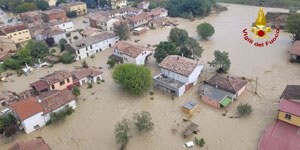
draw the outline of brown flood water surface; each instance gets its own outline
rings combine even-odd
[[[200,107],[192,117],[192,121],[198,124],[200,131],[196,136],[205,139],[206,145],[201,149],[218,150],[255,150],[266,127],[273,122],[276,117],[279,97],[287,84],[300,84],[300,65],[289,63],[289,56],[288,51],[291,47],[290,35],[282,32],[276,42],[270,46],[262,48],[255,47],[244,41],[242,30],[250,27],[251,23],[255,21],[259,7],[227,4],[228,11],[211,15],[203,19],[191,22],[180,18],[174,18],[181,24],[177,27],[186,29],[192,37],[197,38],[196,27],[201,22],[210,22],[215,28],[215,34],[207,41],[200,40],[200,45],[205,49],[200,60],[205,66],[201,79],[208,78],[213,75],[213,69],[206,63],[214,58],[213,54],[214,50],[228,51],[232,63],[229,75],[242,76],[252,80],[258,77],[258,95],[254,95],[255,83],[250,81],[247,87],[247,91],[240,96],[237,101],[228,107],[228,115],[224,117],[225,109],[216,109],[201,102],[197,93],[198,84],[183,96],[172,101],[170,97],[155,90],[154,100],[150,100],[151,96],[146,94],[140,97],[134,97],[121,90],[119,85],[113,82],[111,76],[112,70],[106,68],[107,57],[113,52],[109,49],[98,54],[94,59],[86,59],[90,65],[103,66],[105,82],[99,85],[95,84],[92,89],[81,88],[82,95],[79,97],[77,110],[63,122],[58,124],[45,127],[40,130],[28,135],[22,134],[17,135],[14,142],[8,143],[5,139],[0,139],[1,144],[0,149],[6,149],[16,141],[27,141],[41,135],[53,150],[115,150],[120,147],[115,143],[114,132],[114,125],[123,118],[131,118],[133,113],[143,110],[150,112],[155,124],[154,130],[149,133],[138,133],[132,129],[132,137],[127,145],[128,150],[182,150],[182,144],[193,139],[184,139],[181,135],[183,128],[188,124],[181,120],[186,116],[181,110],[181,105],[190,100],[195,100],[200,103]],[[16,81],[5,83],[0,85],[1,90],[11,90],[19,92],[27,88],[30,83],[47,74],[47,70],[43,69],[27,77],[11,77]],[[170,28],[164,28],[149,31],[145,34],[139,37],[139,44],[145,45],[149,44],[154,45],[167,39]],[[241,103],[250,103],[253,107],[253,113],[248,117],[237,119],[232,119],[228,117],[236,114],[236,106]],[[74,66],[79,66],[80,62],[70,65],[55,65],[50,71],[62,69],[72,70]],[[154,76],[159,70],[152,57],[148,65],[151,69]],[[270,8],[264,8],[265,13],[269,11],[287,11],[282,9]],[[176,129],[177,133],[172,133],[172,128]],[[191,150],[200,148],[194,146]],[[132,41],[138,38],[133,37]]]

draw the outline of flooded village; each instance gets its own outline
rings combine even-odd
[[[295,150],[300,149],[299,144],[300,139],[296,132],[300,126],[299,122],[290,119],[299,116],[299,98],[300,89],[295,85],[300,85],[300,64],[290,62],[291,57],[299,61],[300,44],[292,41],[292,34],[288,33],[281,29],[276,34],[276,29],[270,29],[269,38],[261,39],[252,36],[251,29],[253,23],[257,20],[260,7],[244,5],[220,3],[228,9],[218,13],[213,11],[206,17],[192,19],[194,20],[166,16],[167,10],[162,8],[159,18],[164,18],[168,20],[169,26],[157,27],[153,28],[145,25],[139,25],[140,21],[133,23],[133,28],[143,28],[147,31],[135,30],[136,36],[131,34],[129,39],[124,42],[114,32],[109,26],[122,23],[122,17],[115,14],[112,9],[107,16],[103,16],[103,12],[95,10],[71,19],[73,30],[67,33],[67,28],[58,26],[54,28],[50,27],[45,30],[41,27],[33,30],[42,32],[30,32],[32,36],[41,37],[46,30],[48,34],[53,33],[54,44],[60,45],[61,36],[66,39],[66,51],[72,50],[75,55],[74,62],[69,64],[57,63],[48,67],[35,68],[24,75],[19,76],[13,70],[2,71],[0,86],[1,94],[10,91],[15,92],[14,98],[23,96],[23,100],[19,100],[0,107],[0,110],[10,108],[14,115],[18,116],[23,128],[11,137],[1,136],[0,141],[0,149],[8,149],[20,145],[24,142],[35,140],[49,149],[58,150],[67,150],[71,149],[82,150],[111,150],[120,148],[115,139],[115,126],[124,118],[132,118],[134,114],[143,111],[149,112],[154,125],[152,130],[146,133],[131,129],[130,139],[125,148],[131,150],[181,150],[197,137],[205,139],[205,145],[201,148],[196,145],[188,149],[223,150],[268,150],[275,149],[276,144],[283,144],[278,149],[286,149]],[[161,42],[169,40],[169,33],[174,28],[184,29],[188,32],[188,36],[196,40],[204,50],[198,59],[187,58],[182,55],[168,55],[158,63],[155,57],[156,49]],[[114,71],[122,62],[143,65],[150,70],[153,83],[149,91],[137,96],[133,95],[125,89],[113,78]],[[231,64],[227,73],[216,73],[216,69],[207,63],[214,60],[214,53],[217,50],[228,52]],[[46,125],[50,118],[50,114],[65,106],[74,108],[74,112],[62,121],[54,124]],[[206,40],[198,36],[197,26],[202,23],[209,23],[214,27],[215,33]],[[243,30],[247,28],[250,37],[259,42],[264,42],[276,36],[276,40],[272,44],[261,46],[256,46],[245,40]],[[237,107],[242,104],[250,104],[252,109],[251,114],[245,117],[239,117]],[[27,124],[25,119],[40,113],[38,126]],[[275,12],[288,13],[287,9],[263,7],[264,13]],[[289,133],[294,137],[283,134],[281,130],[272,126],[275,124],[287,127],[292,126]],[[129,19],[133,22],[139,19],[135,13],[140,9],[134,8],[124,11],[132,13]],[[113,58],[123,59],[113,68],[106,62]],[[15,94],[32,89],[39,93],[31,97],[24,94]],[[72,95],[72,90],[76,85],[80,90],[80,96]],[[284,142],[280,139],[271,139],[278,136],[289,138],[291,142]],[[54,54],[60,55],[59,46],[53,46]],[[20,109],[25,101],[35,103]],[[37,24],[33,21],[32,27],[44,26],[46,23]],[[82,67],[84,62],[88,63],[89,67]],[[21,120],[23,112],[28,116]],[[156,20],[150,17],[148,22]],[[88,54],[88,49],[95,52]],[[53,95],[57,97],[53,99],[49,98]],[[271,129],[278,132],[272,134]],[[42,37],[40,41],[48,39]],[[108,23],[103,26],[102,22]]]

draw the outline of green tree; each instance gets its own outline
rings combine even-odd
[[[123,119],[120,123],[119,121],[115,127],[115,132],[114,130],[116,141],[117,143],[121,144],[121,149],[125,149],[126,146],[129,141],[130,136],[129,134],[130,130],[130,126],[131,124],[129,120],[125,119]]]
[[[38,9],[43,10],[47,10],[49,7],[48,1],[47,3],[45,0],[38,0],[35,2]]]
[[[66,15],[68,16],[66,17],[72,18],[76,18],[77,16],[77,12],[75,11],[68,11]]]
[[[178,50],[177,52],[176,47],[174,43],[172,42],[166,41],[164,42],[160,42],[158,46],[156,48],[154,56],[156,60],[156,62],[160,62],[159,63],[169,55],[176,55],[178,54]]]
[[[103,7],[106,5],[108,5],[108,1],[106,0],[99,0],[99,4],[102,8]]]
[[[153,9],[157,7],[158,7],[156,2],[150,2],[149,9]]]
[[[214,28],[211,24],[207,23],[203,23],[197,26],[197,31],[198,35],[202,37],[203,39],[207,39],[207,38],[212,36],[215,32]]]
[[[294,14],[292,15],[287,18],[287,22],[286,27],[288,32],[292,34],[293,38],[294,41],[299,40],[300,40],[300,14]]]
[[[17,121],[15,117],[11,114],[3,114],[5,115],[1,115],[0,118],[0,134],[2,134],[6,128],[7,128],[12,125],[16,125],[17,123]]]
[[[72,54],[68,52],[66,53],[65,53],[60,57],[60,61],[64,64],[69,64],[73,62],[74,62],[75,56]]]
[[[228,52],[222,52],[218,50],[214,52],[215,60],[211,61],[213,62],[208,62],[209,65],[214,67],[217,68],[217,72],[221,73],[223,72],[227,72],[229,69],[231,64],[230,60],[228,56]]]
[[[94,0],[81,0],[84,1],[86,3],[88,8],[95,8],[96,6],[96,1]]]
[[[26,3],[26,2],[22,4],[17,6],[16,8],[16,12],[19,13],[27,12],[28,11],[32,11],[37,9],[37,7],[35,3]]]
[[[54,112],[50,113],[50,122],[53,123],[57,123],[61,121],[65,120],[66,116],[71,115],[74,111],[72,107],[68,107],[68,108],[63,109],[57,112]]]
[[[109,59],[107,62],[107,63],[109,66],[109,68],[113,68],[115,66],[116,62],[115,60]]]
[[[147,132],[153,129],[154,123],[153,124],[152,119],[150,113],[145,111],[143,111],[139,113],[135,113],[133,118],[134,122],[135,125],[139,132],[140,131],[145,131]]]
[[[203,50],[203,49],[196,40],[190,37],[184,42],[185,43],[181,46],[180,51],[180,53],[183,54],[184,57],[190,58],[195,59],[193,58],[199,57],[197,58],[201,57]]]
[[[88,68],[89,67],[87,62],[84,60],[81,64],[83,68]]]
[[[21,64],[16,60],[12,58],[7,58],[3,63],[4,68],[6,69],[10,69],[17,70],[21,69]]]
[[[246,116],[250,114],[251,114],[252,110],[252,106],[247,103],[245,104],[240,104],[237,106],[238,114],[241,116]]]
[[[127,23],[125,22],[120,22],[120,24],[115,26],[114,29],[114,33],[120,37],[120,40],[126,40],[130,38],[130,29]]]
[[[187,40],[189,36],[188,37],[188,32],[186,30],[177,28],[172,28],[169,35],[169,40],[175,43],[177,47],[178,46],[182,46],[186,40]]]
[[[197,17],[200,16],[206,16],[210,13],[212,4],[213,3],[209,0],[168,0],[167,3],[166,7],[168,10],[168,12],[169,16],[174,17],[185,17],[189,15],[189,13],[192,13],[192,15]]]
[[[32,55],[35,58],[43,58],[47,56],[48,54],[49,56],[49,48],[46,43],[42,42],[43,41],[30,40],[25,47],[25,48],[30,50],[31,57]]]
[[[17,61],[18,61],[20,65],[25,65],[26,62],[28,65],[33,65],[33,59],[31,55],[31,53],[29,49],[25,47],[25,48],[22,49],[17,52],[15,56]]]
[[[199,147],[203,147],[205,144],[205,142],[203,138],[199,139],[196,137],[195,138],[195,144],[199,146]]]
[[[77,97],[81,94],[80,89],[76,86],[75,85],[72,89],[72,94]]]
[[[113,79],[118,83],[120,83],[123,88],[128,90],[131,93],[135,95],[140,95],[149,90],[152,85],[152,78],[151,73],[149,69],[143,66],[139,66],[132,64],[121,64],[116,67],[113,72]]]
[[[67,40],[63,38],[59,40],[59,44],[61,52],[63,52],[65,49],[65,45],[67,42]]]

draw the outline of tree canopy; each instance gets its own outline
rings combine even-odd
[[[174,43],[173,42],[165,41],[164,42],[160,42],[158,46],[156,48],[154,56],[156,60],[156,62],[160,62],[159,63],[169,55],[176,55],[178,54],[178,50],[177,52],[176,47]]]
[[[45,0],[37,0],[36,3],[38,9],[43,10],[47,10],[49,7],[48,1],[47,3]]]
[[[214,28],[211,24],[207,23],[201,23],[203,24],[199,24],[197,27],[197,31],[198,35],[202,37],[204,39],[206,39],[214,34],[215,32]]]
[[[115,34],[119,36],[120,40],[126,40],[130,38],[130,29],[127,23],[125,22],[120,22],[120,24],[115,26],[114,31]]]
[[[229,57],[228,58],[229,53],[224,51],[222,52],[218,50],[217,49],[214,53],[215,58],[216,59],[210,62],[208,62],[209,65],[214,67],[218,70],[216,71],[221,73],[223,72],[227,72],[229,70],[231,63]]]
[[[154,123],[153,124],[152,119],[150,113],[145,111],[143,111],[139,113],[135,113],[133,118],[134,122],[135,125],[139,132],[140,131],[145,131],[147,132],[153,129]]]
[[[75,58],[76,57],[72,54],[68,52],[66,53],[65,53],[60,57],[60,61],[64,64],[69,64],[73,62]]]
[[[140,95],[149,90],[152,85],[152,78],[151,73],[149,69],[143,66],[139,66],[132,64],[121,64],[116,67],[113,72],[113,78],[116,82],[121,84],[124,89],[126,89],[131,93],[135,95]]]
[[[187,31],[183,29],[176,28],[172,28],[169,34],[169,40],[175,43],[177,47],[178,46],[182,46],[186,40],[187,40],[189,36]]]
[[[42,42],[43,41],[30,40],[25,47],[26,48],[30,50],[31,55],[35,58],[43,58],[49,54],[49,48],[46,43]]]
[[[27,12],[28,11],[32,11],[37,9],[37,7],[35,3],[30,3],[26,2],[22,4],[17,6],[16,8],[16,12],[19,13]]]
[[[189,58],[193,58],[193,59],[197,57],[201,57],[203,50],[203,49],[199,44],[194,38],[189,37],[184,43],[181,47],[180,49],[180,53],[185,57]]]
[[[114,130],[116,141],[116,142],[121,144],[121,149],[125,149],[126,144],[129,142],[130,134],[129,136],[130,128],[130,121],[126,119],[123,119],[120,123],[119,121],[115,127],[115,132]]]
[[[59,45],[61,52],[65,50],[65,45],[67,42],[67,40],[63,38],[59,40]]]
[[[292,34],[293,38],[294,41],[299,40],[300,40],[300,14],[294,14],[292,15],[287,18],[287,22],[286,27],[288,32]]]
[[[191,14],[194,16],[206,16],[210,13],[212,4],[213,3],[209,0],[168,0],[166,9],[167,8],[169,16],[174,17],[187,17]]]

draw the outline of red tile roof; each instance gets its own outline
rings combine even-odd
[[[300,103],[289,100],[283,99],[280,102],[279,106],[279,110],[285,112],[296,115],[296,116],[300,116]]]
[[[197,67],[198,63],[196,60],[194,60],[184,57],[176,55],[168,55],[159,65],[159,67],[166,69],[171,71],[188,77],[194,70]]]
[[[129,56],[133,58],[135,58],[141,54],[146,51],[152,51],[148,48],[140,45],[134,45],[123,41],[119,41],[112,47],[119,50],[124,54]]]
[[[140,14],[139,14],[135,16],[128,18],[131,22],[135,23],[140,21],[149,20],[150,18],[150,16],[146,13],[142,13]]]
[[[300,144],[299,127],[295,126],[285,122],[278,120],[276,122],[266,129],[266,130],[260,141],[259,145],[258,146],[258,150],[299,150],[300,148]]]
[[[49,84],[47,84],[47,82],[43,80],[39,80],[35,82],[30,84],[30,86],[34,88],[35,90],[40,91],[44,90],[49,88]]]
[[[41,104],[44,110],[44,114],[50,113],[51,112],[59,108],[76,99],[76,98],[72,93],[70,90],[64,89],[66,90],[52,90],[42,94],[40,96],[39,95],[37,99],[41,100]]]
[[[248,83],[244,80],[240,78],[236,77],[223,77],[217,74],[206,82],[213,87],[217,86],[221,89],[228,92],[235,94]]]
[[[1,34],[4,35],[11,33],[20,31],[28,29],[28,28],[25,24],[19,23],[21,24],[16,24],[11,26],[7,26],[0,29],[1,30]]]
[[[37,139],[27,142],[18,142],[10,148],[7,150],[51,150],[51,149],[48,144],[46,144],[44,140],[41,138],[37,138]]]
[[[295,41],[291,50],[290,51],[291,54],[300,56],[300,41]]]
[[[11,105],[12,110],[18,115],[20,120],[23,121],[28,118],[40,112],[43,112],[43,108],[42,105],[37,102],[35,98],[31,97],[32,98],[27,98],[16,102],[12,104]]]
[[[75,77],[75,79],[80,80],[84,78],[89,76],[94,77],[95,77],[103,73],[101,70],[95,67],[91,67],[89,68],[79,68],[75,69],[72,73],[73,77]]]
[[[148,14],[151,16],[158,16],[162,14],[163,13],[167,12],[168,11],[164,8],[163,8],[157,7],[159,8],[155,8],[151,10]]]
[[[41,79],[46,81],[49,85],[51,85],[64,80],[65,79],[67,79],[72,76],[70,72],[65,70],[59,70],[61,71],[56,71],[52,73],[41,78]]]

